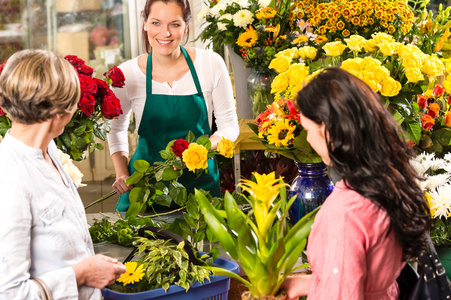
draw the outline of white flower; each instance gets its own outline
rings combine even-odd
[[[431,209],[437,209],[434,214],[434,218],[438,218],[443,217],[447,218],[448,216],[451,212],[451,184],[449,183],[445,185],[443,185],[435,189],[430,192],[430,196],[433,198],[430,200],[432,204]]]
[[[209,13],[210,10],[209,7],[205,6],[206,7],[203,7],[200,11],[197,16],[198,21],[203,22],[204,22],[206,17]]]
[[[221,11],[224,12],[226,10],[227,6],[226,4],[219,3],[212,7],[209,12],[210,16],[214,17],[215,18],[219,18],[221,15]]]
[[[248,8],[250,5],[249,1],[247,0],[236,0],[235,2],[243,8]]]
[[[3,138],[2,137],[0,134],[0,142],[1,142]]]
[[[227,29],[226,24],[222,22],[218,22],[217,24],[218,30],[222,31],[226,31]]]
[[[426,177],[426,181],[423,183],[426,183],[425,189],[430,190],[434,189],[449,182],[450,176],[450,174],[448,174],[444,173],[446,174],[441,174],[429,176]]]
[[[248,10],[241,10],[239,11],[233,15],[233,19],[235,26],[245,28],[254,21],[253,14],[253,13]]]
[[[260,9],[263,8],[268,7],[269,3],[270,5],[271,0],[258,0],[259,7]]]
[[[448,161],[446,162],[451,162],[451,153],[447,153],[444,157],[444,160]]]
[[[58,149],[61,159],[64,170],[66,171],[72,180],[76,183],[78,187],[82,187],[87,185],[86,184],[82,184],[82,177],[84,176],[80,170],[74,165],[72,160],[69,155],[64,153],[60,150]]]
[[[231,20],[233,19],[233,15],[229,13],[227,13],[223,15],[218,19],[221,20],[225,19],[227,20]]]

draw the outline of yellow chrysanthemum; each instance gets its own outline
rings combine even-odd
[[[273,125],[268,131],[268,135],[267,139],[269,144],[273,144],[278,147],[282,146],[288,146],[289,143],[293,141],[294,137],[294,131],[297,127],[295,125],[291,125],[289,119],[283,119],[281,120],[276,120]]]
[[[218,144],[217,149],[218,152],[223,156],[227,158],[232,158],[233,156],[234,147],[234,143],[228,139],[222,138]]]
[[[137,262],[127,262],[123,265],[125,265],[127,270],[124,274],[123,272],[120,277],[117,281],[123,283],[123,287],[124,286],[128,284],[132,284],[136,282],[139,282],[144,276],[145,275],[143,265],[141,265],[137,266]]]
[[[208,150],[202,145],[200,145],[196,143],[191,143],[188,148],[184,151],[182,155],[182,159],[189,171],[193,171],[193,172],[197,169],[206,169],[208,166],[208,159],[207,154],[208,156]]]
[[[246,29],[246,31],[240,34],[237,40],[236,44],[241,47],[252,47],[256,42],[258,38],[258,35],[255,29],[251,26],[250,27]]]

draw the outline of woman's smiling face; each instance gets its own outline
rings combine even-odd
[[[185,34],[188,26],[184,20],[182,8],[175,2],[164,3],[160,1],[156,1],[150,8],[150,12],[148,17],[144,24],[144,29],[147,33],[148,39],[153,52],[163,55],[168,55],[172,54],[174,50],[178,49]]]

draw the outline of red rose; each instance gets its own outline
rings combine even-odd
[[[428,116],[429,114],[432,118],[436,118],[438,116],[440,108],[440,105],[437,103],[432,103],[429,105]]]
[[[422,95],[418,95],[417,98],[417,102],[420,108],[421,109],[425,109],[427,107],[428,101],[428,96]]]
[[[172,146],[171,145],[172,150],[176,156],[181,158],[184,151],[188,148],[189,144],[189,142],[183,139],[179,139],[174,142]]]
[[[80,84],[81,92],[84,93],[89,93],[93,95],[95,95],[97,92],[97,86],[96,82],[92,77],[82,74],[78,74],[79,80],[80,80]]]
[[[93,95],[89,93],[83,92],[78,103],[78,107],[83,113],[89,117],[94,111],[96,102],[94,97]]]
[[[445,89],[439,85],[436,85],[432,93],[435,96],[439,96],[443,95],[443,94],[445,91]]]
[[[6,114],[2,109],[0,106],[0,117],[6,115]],[[1,69],[0,68],[0,70],[1,70]]]
[[[80,74],[84,74],[88,76],[92,76],[93,72],[94,74],[94,69],[88,66],[83,64],[84,65],[77,66],[76,68],[78,73]]]
[[[121,88],[124,86],[125,82],[125,78],[121,70],[115,66],[113,66],[108,72],[104,74],[104,76],[111,79],[112,81],[112,86]]]
[[[96,78],[94,78],[94,80],[97,85],[97,92],[95,96],[97,98],[101,98],[103,99],[107,94],[110,89],[107,83],[103,80]]]
[[[85,61],[81,59],[74,55],[69,55],[65,56],[65,59],[69,61],[73,66],[77,67],[85,64]]]
[[[435,120],[430,115],[426,114],[425,114],[421,116],[421,118],[422,128],[427,131],[431,130],[434,124],[435,124]]]
[[[0,76],[3,70],[6,65],[6,62],[8,61],[4,61],[4,63],[0,65]]]
[[[108,119],[112,119],[122,114],[123,112],[121,108],[120,100],[117,98],[111,90],[108,90],[106,95],[103,100],[101,107],[101,111],[104,117]]]

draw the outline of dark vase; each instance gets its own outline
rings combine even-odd
[[[267,109],[267,105],[272,103],[274,99],[271,93],[271,84],[276,75],[273,71],[267,68],[256,68],[252,70],[247,81],[247,90],[249,99],[251,103],[252,107],[253,118],[256,118],[259,114]]]
[[[296,162],[299,174],[293,181],[288,194],[290,198],[297,194],[297,198],[290,208],[289,213],[290,219],[293,225],[305,215],[313,210],[323,203],[332,191],[334,187],[334,184],[327,172],[327,166],[323,163],[302,163]]]

